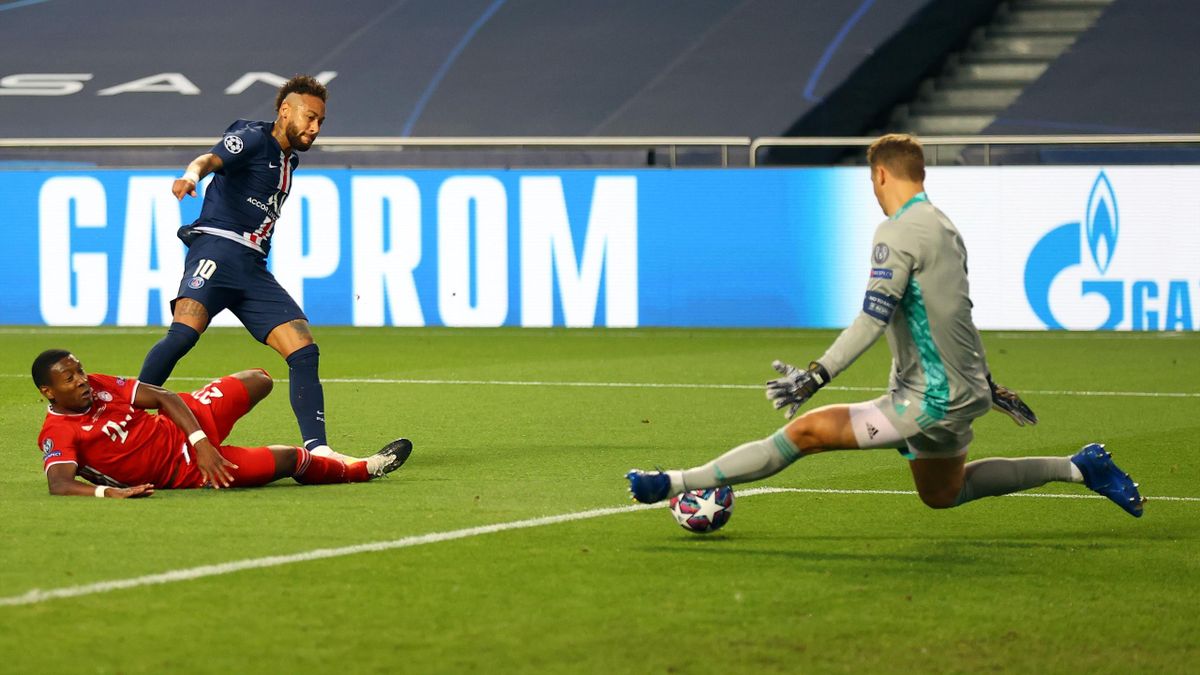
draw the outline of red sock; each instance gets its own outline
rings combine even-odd
[[[314,456],[307,450],[303,448],[297,448],[297,468],[292,478],[302,484],[329,484],[363,482],[367,481],[370,477],[367,471],[365,461],[346,464],[337,459]]]

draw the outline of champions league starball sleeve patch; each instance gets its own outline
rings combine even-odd
[[[890,254],[890,250],[887,244],[881,242],[876,244],[872,252],[872,260],[875,265],[881,265],[888,260]]]

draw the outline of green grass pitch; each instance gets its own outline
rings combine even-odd
[[[1043,420],[1036,428],[1019,428],[997,413],[977,421],[972,457],[1069,454],[1087,441],[1104,441],[1151,499],[1139,521],[1102,499],[994,498],[946,511],[930,511],[912,494],[806,492],[742,495],[725,530],[702,538],[679,529],[664,509],[625,510],[589,518],[17,605],[0,605],[0,670],[13,673],[590,672],[1200,672],[1200,414],[1200,335],[1000,333],[985,335],[995,379],[1021,392]],[[773,357],[805,363],[825,350],[834,331],[539,330],[363,329],[318,327],[331,442],[343,452],[369,453],[398,434],[413,438],[416,449],[408,464],[388,479],[360,485],[305,487],[286,480],[264,489],[162,492],[139,502],[49,497],[35,442],[45,407],[29,379],[29,362],[44,347],[68,347],[93,371],[134,375],[160,329],[0,329],[0,598],[177,571],[629,505],[622,473],[631,468],[694,466],[741,442],[766,436],[785,421],[762,396]],[[893,451],[851,451],[807,458],[760,485],[821,490],[912,491],[906,462]],[[168,387],[190,391],[206,379],[257,365],[286,380],[286,364],[239,329],[212,329],[177,369]],[[231,444],[291,443],[298,439],[284,381],[240,424]],[[888,354],[880,343],[815,400],[819,404],[872,398],[886,383]],[[1042,494],[1088,495],[1081,486],[1057,484],[1039,490]]]

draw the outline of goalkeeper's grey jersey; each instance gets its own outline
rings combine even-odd
[[[871,271],[861,312],[818,361],[835,377],[870,347],[884,331],[893,357],[890,387],[920,401],[926,425],[944,417],[977,417],[990,409],[990,389],[986,379],[988,372],[982,340],[973,322],[967,274],[967,255],[961,235],[947,217],[930,203],[922,191],[876,229],[871,254]]]

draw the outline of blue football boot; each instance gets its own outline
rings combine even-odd
[[[649,472],[635,469],[625,474],[630,484],[629,491],[635,501],[647,504],[655,503],[666,499],[670,492],[670,479],[667,474],[661,471]]]
[[[1093,443],[1085,446],[1069,459],[1078,467],[1084,478],[1084,484],[1090,489],[1106,497],[1135,517],[1142,517],[1144,499],[1138,491],[1139,484],[1132,481],[1131,477],[1114,464],[1109,453],[1102,444]]]

